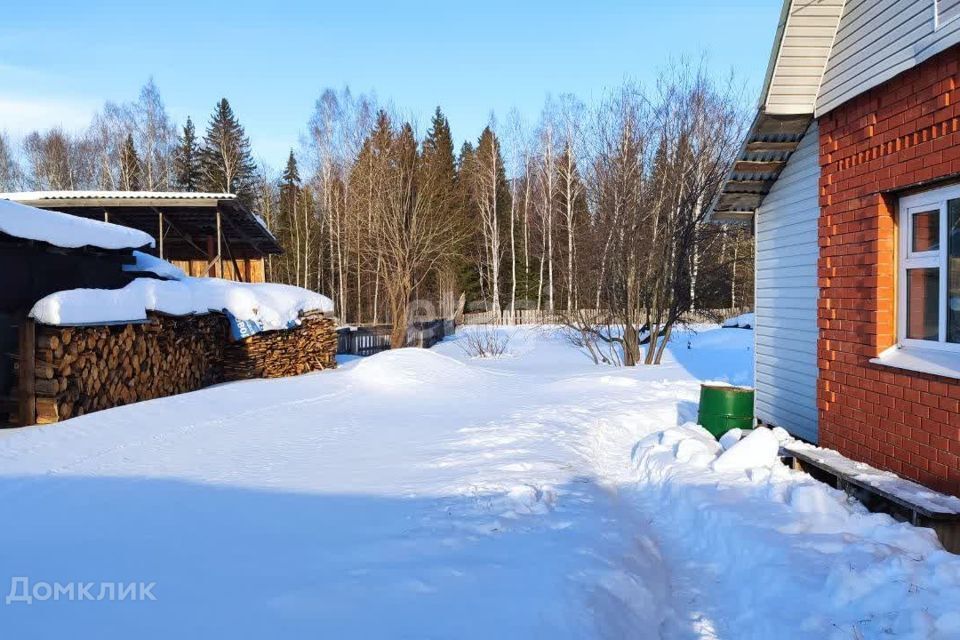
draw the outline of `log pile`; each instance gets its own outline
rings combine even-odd
[[[46,424],[95,411],[139,401],[195,390],[218,381],[218,367],[227,331],[226,318],[213,314],[180,318],[153,316],[148,323],[111,326],[79,327],[37,326],[35,384],[36,398],[36,423]]]
[[[221,372],[223,380],[234,380],[256,378],[275,378],[334,368],[336,364],[337,338],[335,320],[320,313],[302,315],[300,325],[290,330],[262,332],[245,339],[227,344],[224,348]]]
[[[304,315],[300,326],[290,330],[263,332],[241,341],[230,342],[228,322],[222,314],[176,317],[152,315],[148,323],[110,326],[78,327],[37,326],[35,368],[36,424],[47,424],[115,406],[192,391],[225,380],[282,377],[335,367],[337,344],[335,319],[319,314]]]

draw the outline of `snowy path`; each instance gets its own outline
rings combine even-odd
[[[929,533],[866,511],[843,494],[778,464],[775,449],[734,468],[714,465],[724,451],[702,428],[681,425],[694,418],[700,379],[750,382],[752,332],[734,328],[676,334],[664,366],[631,370],[594,366],[553,333],[518,330],[506,359],[470,360],[450,341],[430,350],[401,350],[350,363],[337,371],[280,380],[242,382],[111,410],[48,427],[0,432],[0,583],[7,593],[14,578],[45,584],[155,583],[155,601],[49,600],[0,604],[0,638],[127,637],[342,638],[579,638],[755,639],[960,638],[960,557],[944,552]]]
[[[637,372],[595,367],[556,337],[524,331],[513,339],[515,357],[493,361],[468,360],[453,343],[428,352],[404,349],[350,364],[339,371],[291,379],[238,383],[92,415],[58,426],[0,434],[0,567],[4,586],[19,575],[36,582],[156,581],[157,602],[41,602],[0,606],[0,630],[42,637],[77,628],[108,636],[168,637],[175,633],[261,637],[623,637],[635,632],[676,626],[668,574],[638,512],[615,489],[631,472],[630,450],[640,435],[691,418],[698,385],[681,364]],[[736,354],[716,368],[749,377],[749,331],[730,344],[698,337],[706,355]],[[710,358],[692,358],[678,354],[698,376]]]

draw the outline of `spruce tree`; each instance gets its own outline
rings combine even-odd
[[[254,186],[256,165],[252,157],[250,142],[227,100],[223,98],[217,105],[208,125],[201,152],[201,164],[203,175],[203,187],[206,191],[233,193],[245,204],[250,205],[254,197]]]
[[[174,160],[174,167],[176,187],[184,191],[194,192],[201,188],[202,178],[200,148],[196,138],[195,127],[192,121],[188,116],[179,140]]]
[[[485,291],[481,276],[481,268],[477,267],[482,263],[483,245],[478,212],[472,197],[472,186],[476,178],[477,168],[476,150],[471,142],[465,141],[461,147],[457,162],[457,198],[458,206],[465,222],[465,249],[463,259],[457,270],[458,287],[464,292],[468,305],[478,301],[482,302],[485,297]]]
[[[135,146],[132,134],[128,134],[121,146],[120,153],[120,182],[123,190],[128,191],[136,191],[141,189],[141,179],[142,165]]]
[[[456,186],[456,162],[453,142],[448,121],[438,106],[431,121],[431,126],[422,144],[423,167],[428,181],[435,190],[452,191]]]
[[[297,222],[295,218],[295,205],[300,192],[301,180],[296,159],[293,150],[291,149],[286,166],[281,176],[280,183],[280,210],[287,222],[287,226],[292,229]]]
[[[419,179],[421,196],[426,205],[434,214],[450,220],[463,232],[461,237],[463,241],[451,255],[447,256],[439,267],[436,282],[436,295],[438,299],[451,291],[443,291],[444,287],[450,287],[457,278],[463,267],[468,225],[457,181],[457,162],[449,123],[438,105],[432,118],[430,127],[422,144],[420,175]]]
[[[297,162],[293,150],[291,149],[286,166],[281,178],[283,186],[299,186],[301,183],[301,179],[299,174]]]

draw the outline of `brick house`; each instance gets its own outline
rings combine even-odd
[[[785,0],[757,116],[713,212],[714,220],[753,221],[757,244],[756,415],[760,422],[781,426],[800,437],[945,492],[960,496],[960,0]]]

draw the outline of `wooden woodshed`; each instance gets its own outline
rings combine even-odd
[[[50,209],[84,218],[103,221],[139,230],[151,236],[154,241],[153,254],[174,264],[191,276],[213,276],[244,282],[263,282],[265,278],[265,261],[271,255],[281,253],[281,248],[261,218],[244,206],[234,194],[221,193],[118,191],[37,191],[27,192],[0,193],[0,198],[43,209]]]
[[[30,310],[39,299],[58,291],[81,288],[119,289],[141,274],[124,270],[124,265],[135,265],[134,249],[150,249],[153,241],[150,236],[133,230],[99,222],[74,219],[66,214],[39,210],[13,203],[0,201],[0,424],[33,422],[25,416],[34,414],[30,401],[34,376],[34,323],[29,317]]]

